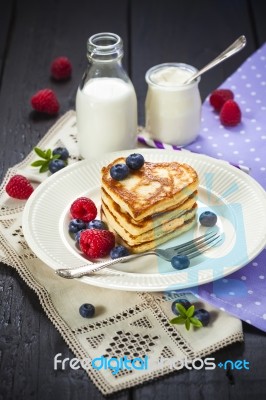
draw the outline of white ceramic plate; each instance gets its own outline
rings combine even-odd
[[[216,160],[206,156],[192,154],[188,152],[178,152],[162,150],[146,150],[140,149],[147,161],[155,162],[176,161],[188,163],[198,172],[200,182],[198,215],[205,210],[212,210],[219,216],[217,225],[224,234],[224,239],[221,244],[204,254],[192,260],[190,267],[186,270],[177,271],[172,268],[170,263],[153,256],[147,256],[133,261],[129,263],[119,264],[90,276],[83,277],[82,281],[88,284],[109,288],[132,291],[160,291],[193,287],[228,275],[245,265],[255,257],[266,245],[266,196],[264,190],[250,177],[241,171],[220,160]],[[89,196],[96,204],[100,210],[100,175],[101,167],[112,161],[117,157],[129,154],[133,151],[126,151],[107,155],[101,159],[92,162],[82,161],[70,166],[54,174],[38,187],[27,202],[23,216],[23,231],[28,244],[40,259],[53,269],[79,266],[84,264],[88,260],[76,249],[74,241],[68,233],[69,211],[71,203],[80,196]],[[198,223],[195,228],[161,246],[163,248],[182,243],[203,234],[207,230]]]

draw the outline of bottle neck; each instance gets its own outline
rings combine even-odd
[[[120,63],[123,56],[123,44],[122,40],[118,35],[107,32],[96,34],[88,38],[87,47],[87,56],[90,64],[97,63],[95,62],[102,63],[113,63],[117,62]]]

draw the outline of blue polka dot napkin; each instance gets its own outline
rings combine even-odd
[[[188,146],[189,150],[206,154],[213,157],[249,166],[251,170],[251,176],[255,179],[266,189],[266,43],[260,49],[244,62],[242,66],[230,77],[224,83],[220,88],[230,89],[234,92],[235,98],[242,111],[242,122],[235,127],[225,127],[220,123],[219,114],[214,111],[207,97],[202,110],[202,123],[201,132],[197,140],[192,144]],[[259,256],[245,267],[227,277],[191,290],[203,299],[266,332],[266,250],[263,250]]]

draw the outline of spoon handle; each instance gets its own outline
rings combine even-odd
[[[189,79],[184,82],[184,84],[188,84],[190,83],[199,76],[201,75],[215,66],[229,57],[240,51],[246,44],[246,36],[242,35],[233,43],[212,61],[195,74],[190,77]]]

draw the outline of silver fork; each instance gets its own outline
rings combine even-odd
[[[171,261],[172,257],[178,254],[186,255],[191,259],[200,255],[205,252],[209,249],[217,244],[221,241],[221,237],[219,233],[215,232],[209,232],[209,233],[187,242],[180,245],[176,246],[166,249],[156,249],[149,251],[128,256],[97,263],[83,265],[79,267],[71,268],[58,269],[55,271],[59,276],[70,279],[77,278],[96,272],[102,269],[113,265],[119,263],[124,263],[143,256],[150,255],[155,255],[167,261]]]

